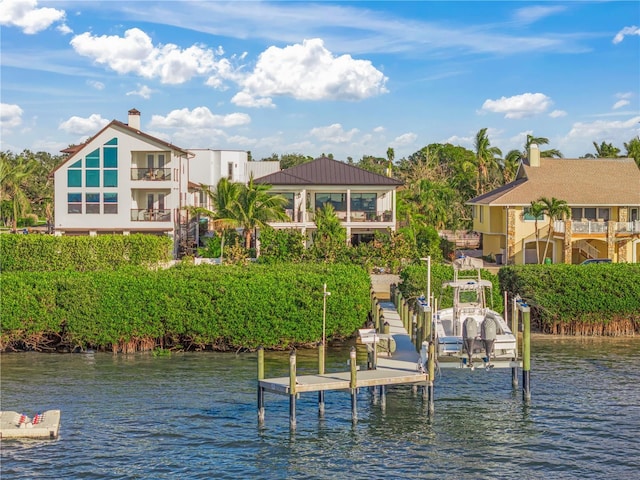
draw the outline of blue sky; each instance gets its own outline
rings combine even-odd
[[[1,0],[1,149],[17,153],[25,149],[54,152],[88,138],[113,119],[126,122],[129,108],[140,110],[143,130],[184,148],[249,149],[257,160],[275,153],[332,154],[338,159],[360,159],[363,155],[386,156],[387,147],[394,147],[396,160],[407,156],[431,142],[448,142],[472,149],[475,132],[487,126],[491,144],[503,150],[521,149],[527,134],[550,138],[550,145],[572,158],[595,152],[592,142],[610,141],[624,152],[623,144],[640,133],[640,3],[635,1],[541,2],[357,2],[71,1]]]

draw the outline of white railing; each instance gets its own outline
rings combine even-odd
[[[572,221],[572,233],[587,233],[589,234],[594,233],[607,233],[607,222],[601,221]]]
[[[565,231],[565,222],[562,220],[554,220],[554,224],[553,229],[554,227],[554,232],[559,233],[564,233]]]
[[[614,228],[616,233],[617,232],[636,233],[640,233],[640,221],[634,221],[632,222],[615,222]]]

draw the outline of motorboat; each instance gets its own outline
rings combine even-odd
[[[487,298],[492,299],[492,282],[481,278],[482,260],[471,257],[464,257],[453,260],[454,280],[443,283],[443,289],[453,289],[453,307],[438,310],[435,316],[435,333],[436,351],[439,362],[457,359],[466,367],[481,366],[487,368],[494,366],[495,362],[517,360],[517,340],[502,315],[487,306]]]

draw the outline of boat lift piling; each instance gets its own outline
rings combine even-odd
[[[523,300],[518,303],[518,310],[522,315],[523,336],[522,349],[522,356],[523,360],[522,364],[523,400],[527,403],[531,400],[530,377],[530,369],[531,365],[530,356],[530,308]]]

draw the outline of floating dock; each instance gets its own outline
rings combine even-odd
[[[0,411],[0,438],[4,440],[7,439],[56,439],[59,433],[61,410],[48,410],[41,414],[37,414],[32,418],[14,411]]]

